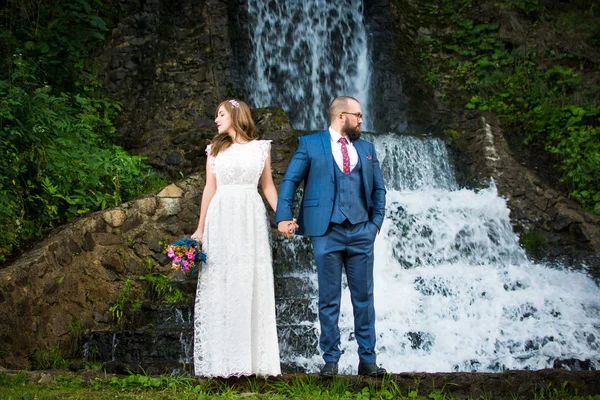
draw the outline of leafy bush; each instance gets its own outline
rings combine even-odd
[[[57,369],[65,369],[67,366],[67,361],[63,357],[60,348],[57,346],[53,348],[48,350],[39,350],[35,351],[32,357],[32,369],[36,370]]]
[[[70,221],[88,212],[115,206],[129,199],[162,186],[163,182],[145,163],[142,157],[130,155],[111,142],[117,133],[113,122],[121,108],[119,103],[102,95],[102,86],[95,76],[88,54],[102,44],[107,23],[99,14],[107,5],[99,1],[92,2],[93,7],[85,0],[68,1],[45,0],[40,2],[11,2],[10,12],[0,12],[0,18],[4,23],[0,31],[0,54],[7,56],[5,70],[0,71],[0,224],[0,263],[26,243],[39,240],[47,230]]]
[[[151,301],[160,302],[170,304],[183,302],[184,300],[183,292],[179,289],[173,286],[173,283],[170,278],[162,274],[156,273],[150,273],[145,275],[140,276],[139,279],[149,285],[149,297]]]
[[[40,238],[45,230],[66,222],[91,211],[115,206],[147,190],[161,185],[161,181],[143,162],[143,157],[129,155],[121,148],[110,143],[110,139],[115,129],[111,122],[120,106],[113,101],[79,94],[53,95],[50,86],[40,84],[31,73],[30,64],[19,56],[15,63],[16,67],[11,82],[0,81],[1,106],[0,111],[0,168],[1,172],[0,207],[0,219],[3,225],[13,229],[3,229],[0,233],[0,260],[21,242]]]
[[[496,113],[504,126],[520,134],[524,144],[545,150],[557,163],[556,168],[571,197],[577,200],[588,209],[600,215],[600,145],[600,85],[597,80],[583,80],[584,72],[589,76],[597,75],[598,67],[586,65],[586,60],[568,52],[537,45],[532,41],[520,46],[508,46],[498,37],[499,23],[477,23],[467,16],[473,4],[466,0],[459,2],[440,0],[423,5],[423,19],[443,34],[433,34],[422,43],[427,50],[421,56],[431,67],[427,80],[441,92],[441,96],[455,105]],[[526,16],[534,23],[541,20],[554,18],[538,0],[504,0],[493,3],[501,9],[517,11]],[[577,18],[572,18],[569,31],[581,31],[586,29]],[[598,23],[600,18],[585,14],[586,24]]]
[[[113,304],[109,309],[114,319],[120,327],[127,323],[126,312],[130,310],[136,312],[140,310],[142,306],[142,301],[134,292],[130,279],[127,279],[122,290],[119,293]]]

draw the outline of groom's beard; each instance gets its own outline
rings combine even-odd
[[[345,133],[348,138],[351,142],[354,142],[360,139],[361,135],[359,126],[352,126],[348,123],[349,121],[347,120],[343,128],[342,127],[342,132]]]

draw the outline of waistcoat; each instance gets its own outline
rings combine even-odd
[[[358,163],[352,171],[346,175],[340,170],[336,163],[334,163],[336,190],[336,195],[331,218],[331,222],[338,223],[343,223],[346,219],[352,224],[356,224],[367,221],[369,219],[366,201],[364,197],[364,189],[361,172],[361,162],[360,158]]]

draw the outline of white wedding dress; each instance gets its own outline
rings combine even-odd
[[[214,157],[210,156],[210,144],[207,148],[209,172],[216,175],[217,190],[208,207],[203,238],[203,250],[207,255],[207,262],[200,267],[195,303],[194,326],[194,359],[195,375],[211,377],[217,376],[224,377],[247,375],[277,375],[281,373],[275,311],[274,284],[270,243],[270,228],[265,206],[257,188],[270,147],[271,141],[255,140],[244,144],[234,144]]]

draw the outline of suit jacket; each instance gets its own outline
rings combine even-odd
[[[293,219],[292,206],[296,190],[304,180],[304,190],[298,218],[299,234],[309,236],[322,236],[327,230],[332,213],[335,196],[335,163],[332,152],[330,134],[328,130],[299,138],[299,146],[290,163],[281,184],[276,213],[276,222]],[[386,192],[382,175],[376,153],[373,144],[360,139],[353,142],[360,160],[365,199],[369,213],[370,221],[381,227],[385,212],[385,196]]]

